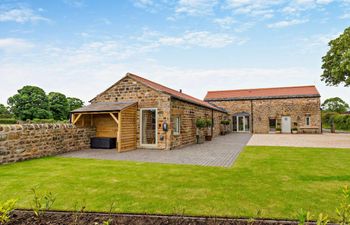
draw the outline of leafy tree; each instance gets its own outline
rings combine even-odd
[[[344,33],[337,38],[329,42],[330,49],[327,53],[322,59],[323,63],[322,67],[323,73],[321,76],[322,81],[325,81],[326,84],[336,86],[340,84],[344,83],[344,86],[350,86],[350,27],[345,29]]]
[[[1,104],[0,105],[0,115],[6,115],[10,114],[10,113],[5,105]]]
[[[49,104],[49,109],[52,114],[54,120],[65,120],[68,118],[69,112],[69,105],[67,99],[65,95],[57,92],[50,92],[48,96]]]
[[[44,90],[38,87],[34,86],[24,86],[23,88],[17,91],[18,93],[8,99],[8,103],[11,112],[15,115],[17,119],[24,120],[30,119],[31,120],[36,118],[39,119],[46,119],[51,118],[51,114],[49,110],[49,106],[48,99]]]
[[[84,103],[83,101],[77,98],[72,97],[68,97],[67,99],[69,107],[69,111],[70,111],[83,107]]]
[[[349,107],[349,106],[345,101],[338,97],[336,97],[332,98],[326,99],[322,105],[323,109],[326,111],[341,113],[342,113],[346,112]]]

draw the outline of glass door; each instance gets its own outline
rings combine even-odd
[[[141,109],[141,119],[140,124],[141,122],[140,129],[140,141],[142,146],[155,146],[157,143],[157,109]]]
[[[237,126],[238,124],[237,131],[239,132],[243,132],[245,131],[244,120],[244,116],[238,116],[237,120],[238,122]]]
[[[237,132],[249,132],[250,127],[249,124],[249,116],[237,116]]]

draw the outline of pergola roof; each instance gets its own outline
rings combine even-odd
[[[138,102],[132,101],[128,101],[130,102],[103,102],[93,103],[87,106],[82,107],[75,110],[71,111],[71,113],[85,113],[104,112],[111,112],[120,111],[124,109],[129,107],[129,106],[133,105]]]

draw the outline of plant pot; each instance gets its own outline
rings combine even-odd
[[[275,133],[278,134],[282,133],[280,132],[282,131],[277,131],[276,129]]]
[[[205,138],[206,141],[211,141],[212,140],[212,136],[210,135],[211,136],[206,135]]]
[[[296,130],[292,130],[292,134],[297,134],[299,132]]]
[[[203,136],[201,135],[196,135],[197,144],[201,144],[204,143],[205,140]]]

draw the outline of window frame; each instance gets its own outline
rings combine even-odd
[[[179,116],[174,116],[173,121],[173,135],[177,136],[181,134],[181,117]],[[178,129],[177,130],[179,131],[175,131],[175,129],[176,125]]]
[[[305,120],[305,125],[307,126],[311,126],[311,115],[306,115]]]

